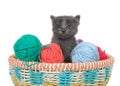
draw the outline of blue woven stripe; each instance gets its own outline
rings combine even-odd
[[[105,70],[105,80],[107,80],[109,76],[110,68],[112,67],[107,67]]]
[[[9,71],[9,75],[12,75],[11,71]]]
[[[14,72],[18,79],[19,80],[21,80],[21,72],[20,74],[21,68],[18,68],[14,67]]]
[[[70,83],[72,79],[71,78],[71,77],[73,73],[74,72],[69,72],[71,71],[68,72],[64,72],[58,73],[59,81],[58,79],[60,86],[70,86]]]
[[[38,72],[31,70],[30,69],[29,76],[30,76],[30,80],[31,84],[36,84],[34,85],[41,84],[43,83],[43,72]]]
[[[10,71],[9,74],[10,75],[12,75]]]
[[[84,77],[83,81],[86,83],[96,83],[97,75],[97,70],[89,70],[91,71],[87,71],[83,73],[83,77]]]

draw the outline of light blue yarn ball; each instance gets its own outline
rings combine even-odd
[[[93,44],[88,42],[81,42],[80,44],[76,44],[78,45],[72,50],[71,55],[70,55],[73,63],[83,62],[87,62],[98,61],[99,59],[99,55],[98,50],[96,46],[96,45]]]

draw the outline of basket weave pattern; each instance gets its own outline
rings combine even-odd
[[[36,64],[32,66],[28,67],[25,64],[25,62],[21,61],[17,59],[16,59],[14,55],[13,55],[9,57],[9,62],[10,68],[9,66],[10,73],[12,80],[15,85],[16,86],[106,86],[109,80],[111,75],[112,67],[114,60],[112,56],[108,55],[109,59],[101,61],[92,62],[84,63],[53,63],[55,64],[47,63],[42,63]],[[34,62],[29,62],[29,64],[34,64]]]

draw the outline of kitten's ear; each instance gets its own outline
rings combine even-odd
[[[52,15],[49,17],[52,19],[56,18]]]
[[[80,21],[79,23],[80,19],[80,15],[76,15],[75,18],[79,25]]]
[[[51,15],[50,17],[52,21],[55,19],[55,16]]]

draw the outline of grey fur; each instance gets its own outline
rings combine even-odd
[[[52,42],[54,43],[58,43],[60,46],[62,50],[64,57],[64,62],[71,62],[70,55],[71,52],[76,45],[77,45],[75,36],[78,31],[78,27],[80,18],[80,16],[78,15],[74,17],[72,16],[60,16],[54,17],[56,16],[51,16],[52,24],[53,28],[52,26],[53,33]]]

